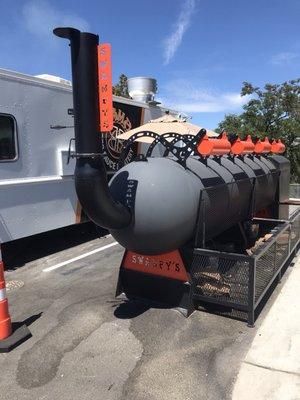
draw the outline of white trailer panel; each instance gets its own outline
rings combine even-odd
[[[66,81],[57,82],[0,69],[0,244],[9,241],[73,224],[81,221],[81,212],[75,192],[73,175],[75,164],[73,158],[67,165],[68,151],[70,139],[74,137],[73,127],[73,117],[67,113],[73,107],[72,88]],[[114,97],[114,103],[117,115],[120,109],[124,111],[130,123],[121,124],[115,121],[116,130],[127,130],[164,114],[166,110],[162,107],[139,103],[129,99]],[[110,141],[111,151],[109,163],[116,163],[117,154],[121,147],[112,136]],[[140,120],[136,120],[137,110],[140,110]]]

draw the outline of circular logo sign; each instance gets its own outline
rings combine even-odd
[[[132,129],[132,124],[128,116],[126,116],[125,112],[118,108],[114,108],[114,122],[113,131],[102,136],[102,146],[106,153],[107,154],[104,159],[108,167],[113,170],[117,170],[118,166],[118,161],[122,151],[124,148],[124,140],[117,139],[119,135],[131,129]],[[125,159],[125,164],[129,163],[132,159],[134,155],[134,151],[131,147],[127,152]]]

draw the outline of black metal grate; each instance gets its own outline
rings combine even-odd
[[[202,302],[195,305],[197,310],[213,314],[231,318],[243,321],[245,321],[248,319],[248,315],[247,311],[243,311],[230,306],[207,303]]]
[[[286,262],[298,247],[300,238],[300,208],[290,221],[279,221],[263,219],[259,219],[260,223],[270,227],[271,236],[250,256],[239,254],[229,253],[199,248],[195,248],[191,271],[190,270],[193,292],[193,297],[198,308],[221,315],[242,319],[246,316],[250,324],[254,323],[255,317],[263,307],[264,301],[276,283],[276,279],[286,268]]]
[[[295,217],[291,220],[291,226],[290,245],[290,250],[292,251],[295,247],[299,241],[300,237],[300,212],[298,212]]]
[[[278,236],[276,240],[276,244],[275,269],[274,273],[275,272],[281,267],[284,261],[285,261],[289,254],[289,249],[290,233],[290,229],[289,227],[279,235]]]
[[[248,298],[249,266],[249,262],[239,259],[241,258],[231,259],[214,255],[210,256],[201,254],[195,254],[192,265],[191,274],[194,290],[194,292],[201,296],[206,296],[226,302],[233,302],[246,305]]]
[[[274,242],[256,261],[255,287],[255,303],[258,300],[267,287],[274,274],[275,267],[276,251],[276,243]]]

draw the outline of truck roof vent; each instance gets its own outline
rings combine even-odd
[[[129,78],[127,82],[128,84],[128,90],[130,97],[134,100],[143,102],[147,103],[151,102],[150,103],[154,101],[154,96],[157,92],[157,83],[156,79],[147,77],[132,77],[134,78]]]

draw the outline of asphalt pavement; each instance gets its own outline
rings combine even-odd
[[[250,348],[253,339],[270,306],[278,294],[279,289],[275,290],[266,308],[257,322],[255,328],[248,328],[244,322],[196,311],[187,319],[174,309],[150,308],[140,302],[125,302],[115,297],[118,270],[124,251],[120,245],[107,246],[115,242],[111,236],[100,236],[90,224],[81,227],[69,228],[41,235],[4,247],[4,256],[7,266],[6,277],[10,310],[13,320],[27,322],[33,337],[8,354],[0,354],[0,400],[30,399],[51,400],[55,399],[74,400],[96,399],[103,400],[222,400],[232,399],[232,391],[243,361]],[[87,257],[79,258],[88,252]]]

